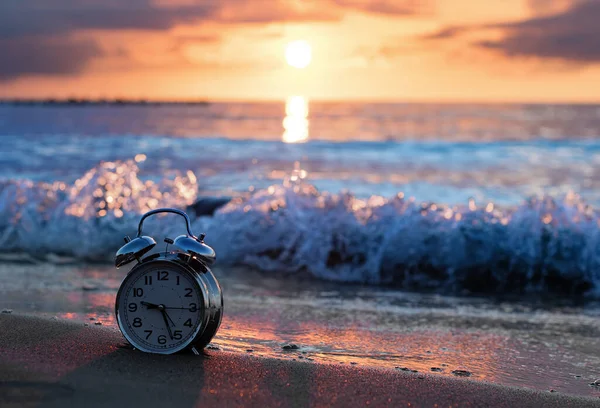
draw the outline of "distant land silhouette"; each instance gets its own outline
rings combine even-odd
[[[120,105],[150,106],[173,105],[209,105],[208,101],[201,100],[193,101],[161,100],[129,99],[123,99],[119,98],[113,99],[93,99],[73,98],[57,99],[53,98],[41,99],[22,99],[4,99],[0,100],[0,105],[5,105],[48,106],[87,106]]]

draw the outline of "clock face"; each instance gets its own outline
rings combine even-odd
[[[119,326],[124,335],[133,346],[143,351],[164,354],[170,354],[183,349],[193,341],[200,329],[204,316],[204,299],[198,283],[193,275],[182,268],[165,262],[158,262],[144,265],[130,273],[122,284],[117,297],[117,317]]]

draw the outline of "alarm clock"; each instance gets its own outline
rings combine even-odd
[[[223,299],[221,287],[209,267],[216,261],[215,251],[204,242],[205,233],[197,237],[191,231],[190,219],[185,212],[170,208],[161,208],[150,211],[143,215],[138,225],[137,236],[133,239],[125,237],[126,244],[117,251],[114,264],[118,268],[132,262],[137,262],[125,277],[118,290],[115,307],[116,319],[120,330],[127,341],[135,348],[144,352],[162,354],[171,354],[184,350],[191,350],[196,354],[209,343],[216,333],[220,325],[223,311]],[[155,253],[144,257],[157,243],[152,237],[143,235],[142,229],[144,220],[148,217],[160,213],[173,213],[185,218],[187,234],[179,236],[173,240],[165,237],[166,248],[164,252]],[[168,252],[169,245],[175,249]]]

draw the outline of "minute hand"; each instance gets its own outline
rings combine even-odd
[[[165,323],[167,327],[169,335],[172,341],[173,339],[173,337],[172,332],[170,326],[170,324],[167,318],[168,316],[166,312],[167,311],[161,310],[162,315]]]

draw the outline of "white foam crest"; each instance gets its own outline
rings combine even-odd
[[[500,292],[517,290],[534,291],[549,287],[580,292],[597,288],[600,283],[600,215],[576,195],[570,194],[558,201],[550,197],[532,198],[515,209],[497,209],[491,202],[479,209],[473,201],[461,207],[451,207],[430,203],[419,204],[405,198],[400,194],[390,199],[375,196],[363,201],[348,193],[338,194],[320,193],[312,186],[299,180],[291,185],[273,186],[246,199],[238,197],[216,213],[212,219],[205,219],[196,225],[209,231],[209,241],[226,262],[251,265],[264,270],[291,271],[307,271],[314,276],[331,280],[382,284],[394,283],[409,287],[451,287]]]
[[[418,203],[399,194],[390,198],[375,196],[363,200],[347,192],[339,194],[320,192],[302,179],[299,169],[282,184],[259,190],[248,196],[234,198],[211,217],[201,217],[194,220],[194,232],[207,232],[207,242],[216,248],[220,264],[245,264],[267,271],[296,273],[305,272],[322,279],[377,284],[396,284],[405,287],[506,292],[551,290],[575,293],[600,293],[600,214],[574,193],[558,199],[550,197],[532,197],[516,208],[497,208],[492,202],[479,206],[473,200],[461,206],[449,206],[433,203]],[[141,179],[135,161],[103,163],[88,171],[72,185],[57,182],[52,184],[18,180],[0,183],[0,247],[4,253],[23,252],[42,258],[51,253],[66,255],[85,260],[111,260],[124,235],[134,235],[141,214],[157,207],[185,208],[196,200],[198,190],[194,173],[174,174],[157,182]],[[159,217],[154,228],[171,237],[182,230],[182,224],[167,217]]]
[[[35,183],[28,180],[11,180],[0,184],[0,245],[4,252],[20,251],[42,258],[50,253],[63,254],[83,259],[100,260],[111,259],[112,251],[119,246],[124,235],[134,233],[141,213],[163,206],[179,207],[193,203],[197,195],[196,178],[192,172],[182,175],[175,172],[172,178],[167,177],[158,182],[139,179],[139,169],[134,161],[103,162],[88,171],[71,186],[61,183]]]

